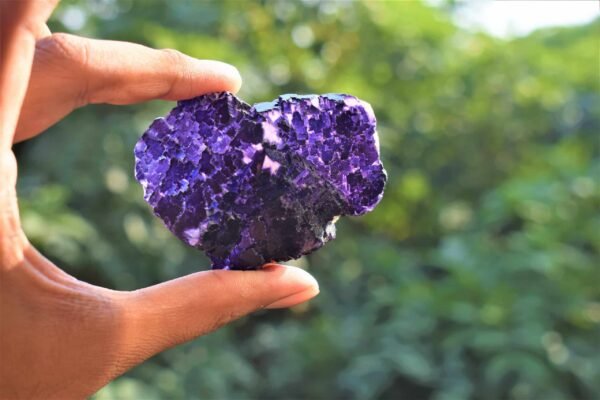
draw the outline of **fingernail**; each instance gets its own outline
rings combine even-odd
[[[289,273],[293,271],[294,277],[293,292],[286,296],[273,302],[265,307],[269,309],[278,308],[285,308],[294,306],[309,300],[319,294],[319,285],[315,278],[307,272],[297,267],[287,267],[286,272]],[[270,265],[265,265],[263,269],[270,270],[276,270],[279,266],[275,264],[268,264]]]
[[[269,309],[286,308],[292,307],[305,302],[313,298],[319,294],[319,288],[315,287],[306,290],[292,295],[279,300],[268,305],[265,308]]]
[[[242,81],[242,78],[240,73],[238,69],[234,66],[229,64],[223,63],[223,68],[227,75],[231,77],[231,80],[236,82],[238,90],[241,85]]]
[[[220,61],[212,60],[196,60],[201,67],[204,72],[209,69],[212,73],[217,75],[227,82],[226,88],[229,92],[233,93],[237,93],[241,87],[242,81],[241,75],[237,68],[232,65]]]

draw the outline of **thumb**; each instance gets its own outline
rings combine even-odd
[[[125,343],[131,364],[136,364],[163,350],[212,331],[240,317],[262,308],[279,308],[290,307],[308,300],[319,293],[318,282],[307,272],[298,268],[274,264],[270,264],[257,271],[241,271],[217,270],[200,272],[154,286],[129,293],[124,299],[124,307],[126,315]]]

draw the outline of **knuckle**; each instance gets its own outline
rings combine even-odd
[[[190,71],[188,63],[189,61],[187,56],[183,53],[177,50],[168,48],[160,50],[165,59],[165,62],[170,79],[167,79],[167,83],[164,93],[161,94],[160,98],[170,98],[176,90],[181,88],[183,82],[190,80]]]
[[[36,45],[38,54],[47,55],[53,62],[58,60],[63,67],[74,72],[75,75],[80,77],[80,82],[78,92],[75,97],[75,102],[74,107],[79,107],[90,102],[88,97],[89,91],[89,84],[86,71],[89,69],[90,50],[88,41],[73,35],[62,33],[55,33],[41,40]]]
[[[74,77],[78,78],[76,88],[78,93],[74,93],[73,108],[79,107],[88,103],[88,84],[86,71],[89,63],[89,44],[87,40],[67,33],[53,33],[53,34],[37,41],[36,46],[35,63],[43,68],[60,69],[62,73],[67,73]]]
[[[38,42],[38,47],[49,51],[55,56],[61,56],[68,59],[73,59],[78,57],[81,52],[79,42],[75,36],[64,33],[55,33],[43,39]]]
[[[178,64],[184,62],[185,58],[185,55],[181,52],[177,50],[169,48],[165,49],[160,50],[165,58],[168,60],[166,61],[174,64]]]

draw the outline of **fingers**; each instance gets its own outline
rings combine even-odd
[[[125,301],[126,319],[132,322],[127,331],[128,337],[126,343],[130,343],[132,363],[137,363],[165,349],[214,330],[231,321],[261,308],[278,308],[289,307],[303,302],[317,295],[319,291],[317,282],[310,274],[298,268],[272,264],[259,271],[234,271],[218,270],[201,272],[138,291],[134,292]]]
[[[157,50],[131,43],[88,39],[66,34],[59,33],[45,37],[37,42],[35,58],[22,116],[19,121],[16,140],[23,140],[37,134],[62,118],[75,108],[90,103],[131,104],[154,99],[177,100],[189,98],[207,93],[221,91],[238,92],[242,78],[233,66],[217,61],[195,59],[174,50]]]
[[[63,67],[75,73],[71,84],[81,91],[84,103],[130,104],[154,99],[179,100],[210,92],[223,91],[238,92],[242,80],[236,68],[221,62],[209,60],[198,60],[171,49],[157,50],[133,43],[87,39],[65,34],[57,34],[46,38],[46,46],[55,50],[49,57],[62,57],[61,63]]]
[[[42,0],[23,0],[21,1],[0,1],[0,270],[9,269],[15,266],[21,261],[26,241],[20,223],[15,187],[17,175],[17,166],[15,157],[10,148],[12,144],[21,106],[26,92],[34,52],[35,38],[39,26],[43,25],[58,1]]]
[[[30,73],[34,50],[35,38],[41,25],[45,22],[59,0],[21,0],[19,1],[0,1],[0,152],[8,151],[12,143],[20,110],[24,97]]]
[[[86,101],[92,103],[130,104],[154,99],[179,100],[194,97],[206,93],[222,91],[237,92],[241,85],[241,78],[238,71],[232,66],[218,61],[206,60],[198,60],[171,49],[157,50],[134,44],[117,42],[96,41],[90,44],[87,65],[82,65],[87,86]]]

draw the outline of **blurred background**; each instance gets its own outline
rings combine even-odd
[[[600,25],[596,2],[565,2],[559,10],[549,2],[463,3],[452,1],[239,1],[63,0],[51,21],[51,29],[100,38],[133,41],[159,48],[172,47],[199,58],[219,59],[238,66],[245,81],[240,96],[249,102],[270,100],[283,93],[347,92],[372,103],[378,118],[382,155],[389,177],[385,197],[374,212],[362,218],[346,218],[338,223],[338,239],[296,263],[318,277],[322,293],[307,305],[255,314],[209,335],[156,356],[98,392],[95,400],[114,399],[596,399],[600,398],[600,117],[599,46]],[[206,268],[210,264],[202,254],[181,244],[152,215],[133,176],[133,144],[154,118],[167,112],[174,103],[154,102],[132,107],[91,106],[78,110],[41,137],[17,146],[22,217],[26,232],[43,253],[80,279],[115,289],[137,289]],[[555,10],[550,23],[566,22],[571,26],[543,27],[546,10]]]

